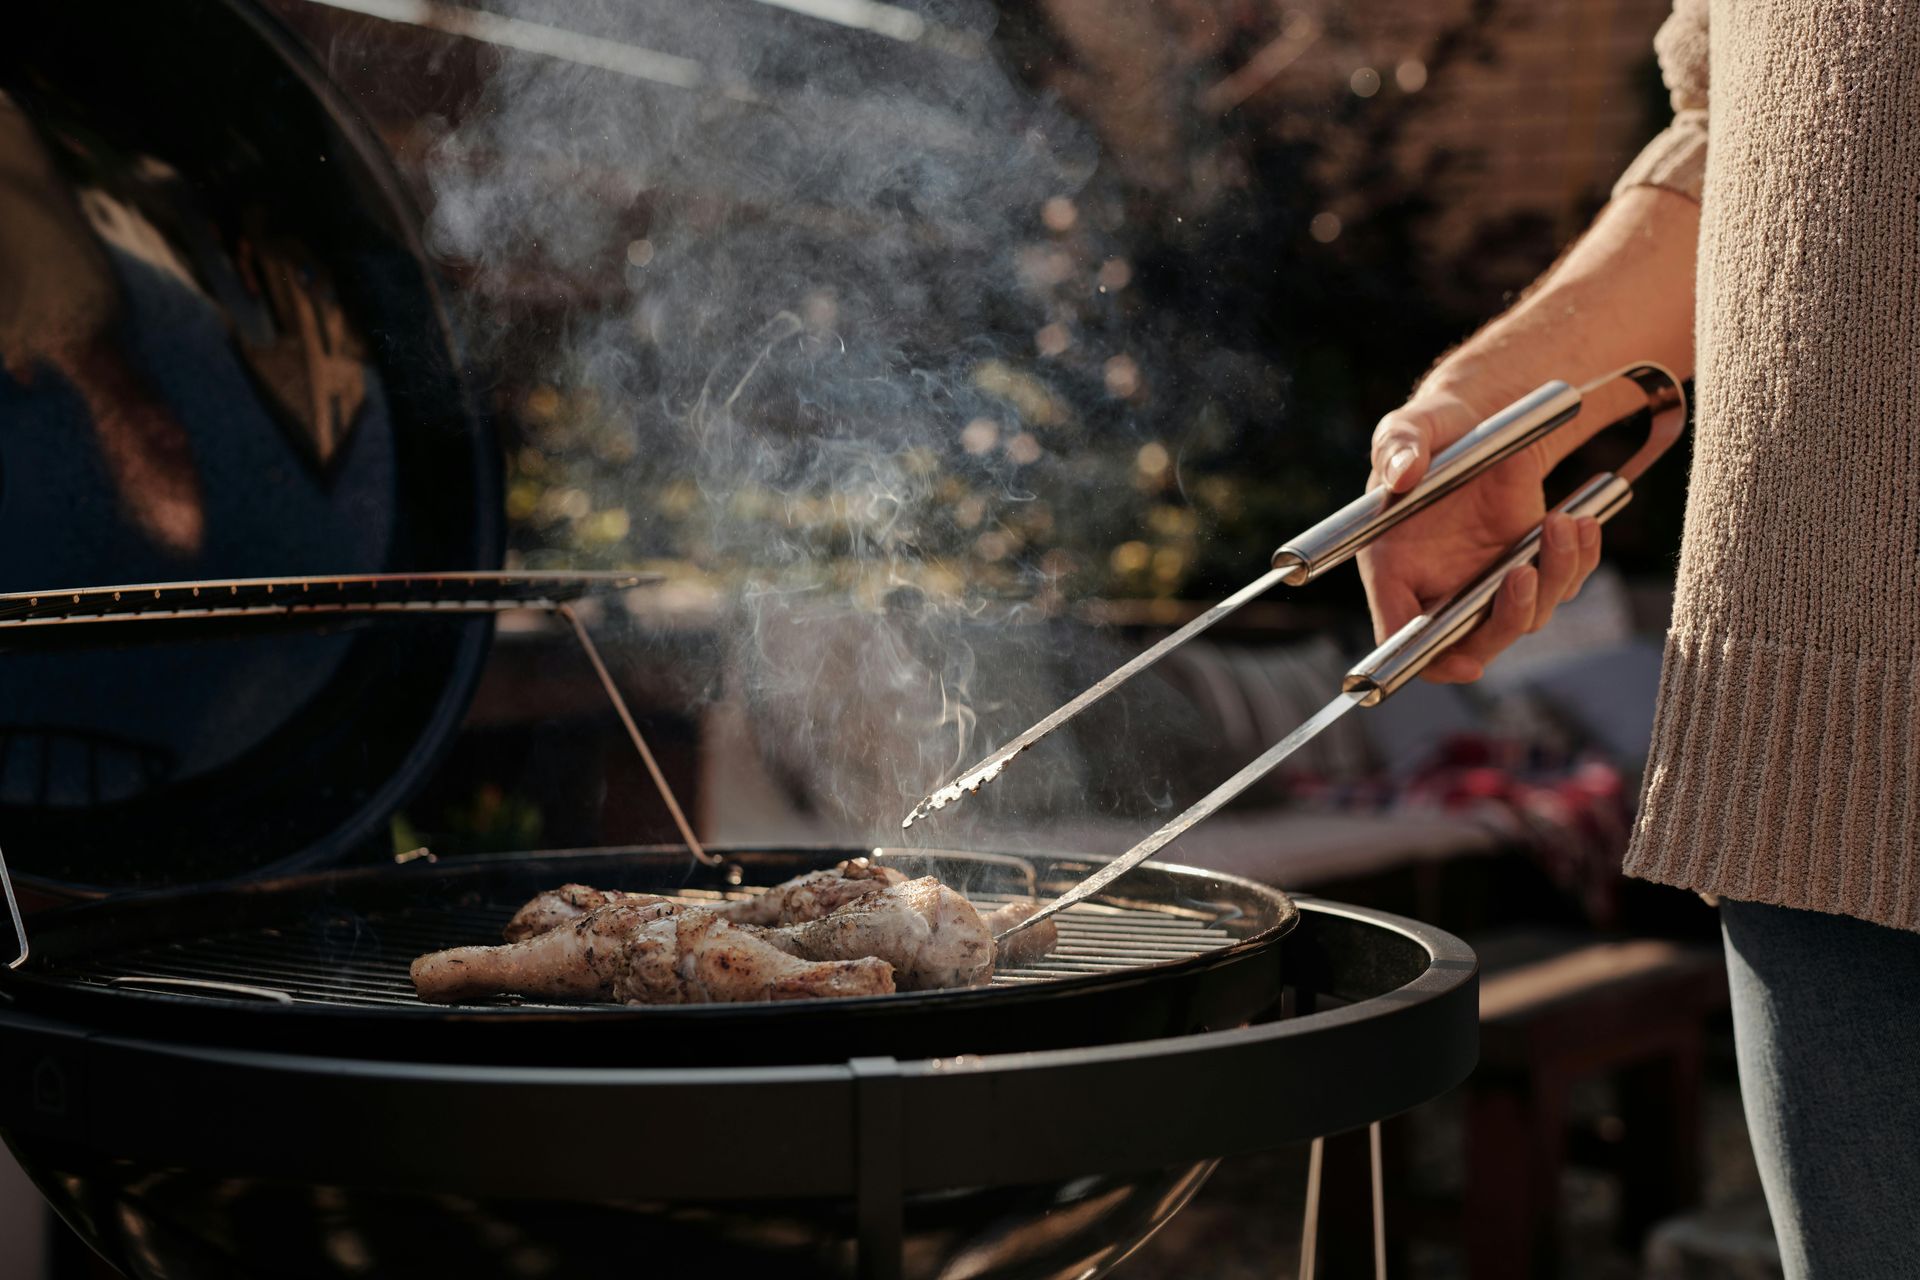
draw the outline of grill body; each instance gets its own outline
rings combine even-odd
[[[415,1061],[361,1035],[335,1035],[326,1051],[205,1043],[185,1035],[62,1021],[15,983],[13,1009],[0,1012],[0,1131],[66,1218],[130,1276],[627,1276],[645,1262],[658,1274],[774,1274],[799,1277],[1036,1277],[1100,1275],[1191,1196],[1214,1159],[1344,1130],[1413,1106],[1455,1085],[1473,1065],[1477,1020],[1473,955],[1455,938],[1396,917],[1307,900],[1295,928],[1274,943],[1287,968],[1284,1016],[1157,1039],[1023,1052],[916,1059],[882,1055],[775,1065],[634,1067],[585,1056],[566,1066]],[[484,1021],[558,1031],[563,1014],[527,1008],[479,1014]],[[185,1008],[187,997],[118,991],[101,999]],[[990,1003],[1019,996],[1013,989],[979,993]],[[446,1028],[465,1015],[433,1015]]]
[[[989,989],[760,1004],[645,1007],[532,1004],[506,999],[444,1007],[415,1001],[405,970],[414,956],[440,947],[498,942],[504,920],[533,893],[570,881],[675,894],[693,902],[737,895],[869,851],[844,849],[729,850],[725,867],[698,867],[680,850],[643,850],[503,857],[329,873],[206,891],[115,899],[37,916],[33,928],[39,962],[10,983],[20,1006],[117,1032],[193,1039],[194,1043],[326,1053],[350,1042],[361,1053],[417,1061],[542,1065],[701,1066],[844,1061],[870,1055],[923,1058],[1119,1043],[1240,1025],[1276,1005],[1283,982],[1279,941],[1298,919],[1285,894],[1235,877],[1168,866],[1145,867],[1109,897],[1063,916],[1061,947],[1035,967],[1003,972]],[[1096,864],[1076,857],[1015,859],[899,851],[886,856],[910,875],[934,873],[984,904],[1064,889]]]

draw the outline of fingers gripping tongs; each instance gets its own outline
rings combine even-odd
[[[1618,471],[1598,473],[1555,509],[1573,516],[1607,521],[1630,502],[1634,481],[1679,438],[1686,418],[1685,398],[1678,379],[1662,366],[1640,363],[1576,388],[1560,380],[1548,383],[1484,421],[1436,457],[1420,483],[1401,496],[1376,487],[1277,549],[1269,572],[1136,656],[920,802],[902,823],[903,828],[990,783],[1017,756],[1155,662],[1277,584],[1305,585],[1345,561],[1390,529],[1517,452],[1561,429],[1576,417],[1586,395],[1621,378],[1639,387],[1650,423],[1646,441]],[[1354,706],[1378,706],[1485,618],[1506,575],[1536,558],[1542,531],[1537,526],[1473,581],[1405,625],[1350,670],[1332,702],[1189,809],[1002,936],[1019,931],[1104,888],[1241,793]],[[1599,429],[1638,417],[1638,410]]]

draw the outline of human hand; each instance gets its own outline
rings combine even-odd
[[[1426,669],[1424,679],[1443,684],[1478,680],[1490,660],[1520,636],[1545,626],[1559,603],[1573,598],[1597,564],[1602,544],[1599,520],[1546,514],[1543,479],[1558,461],[1547,437],[1497,465],[1383,535],[1359,554],[1358,563],[1379,641],[1472,580],[1544,519],[1543,539],[1535,565],[1515,569],[1505,579],[1485,620]],[[1382,419],[1373,436],[1370,487],[1387,483],[1396,494],[1410,490],[1426,474],[1431,458],[1514,397],[1493,393],[1477,409],[1451,390],[1425,390]]]

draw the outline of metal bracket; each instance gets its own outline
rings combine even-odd
[[[658,579],[658,575],[622,572],[475,571],[451,574],[383,574],[136,584],[0,594],[0,630],[108,623],[154,623],[293,616],[390,615],[494,614],[516,609],[542,609],[567,621],[694,858],[712,867],[723,862],[701,845],[572,601],[589,594],[641,586]],[[4,855],[0,853],[0,884],[17,942],[17,953],[5,967],[18,970],[29,958],[30,944]]]
[[[17,942],[17,955],[6,964],[8,969],[17,969],[24,965],[29,957],[30,946],[27,934],[3,853],[0,853],[0,890],[4,890],[4,896]]]
[[[707,852],[700,843],[664,774],[640,731],[634,718],[584,623],[570,604],[560,603],[552,611],[567,622],[592,665],[606,694],[649,773],[658,792],[667,806],[685,844],[696,859],[710,866],[720,866],[722,859]]]

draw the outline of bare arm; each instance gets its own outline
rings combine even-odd
[[[1373,435],[1373,476],[1404,492],[1424,474],[1429,458],[1485,417],[1552,378],[1579,383],[1636,361],[1656,361],[1686,378],[1693,365],[1694,270],[1700,206],[1685,195],[1642,185],[1624,191],[1602,211],[1592,228],[1521,301],[1441,361],[1404,406],[1385,416]],[[1431,510],[1406,522],[1360,558],[1377,633],[1383,637],[1472,578],[1545,515],[1542,482],[1554,465],[1606,423],[1635,407],[1639,393],[1625,386],[1594,393],[1573,426],[1502,464]],[[1558,603],[1571,597],[1599,561],[1598,523],[1552,517],[1537,565],[1510,574],[1487,621],[1429,669],[1428,679],[1450,682],[1476,679],[1490,658],[1523,633],[1544,626]]]

